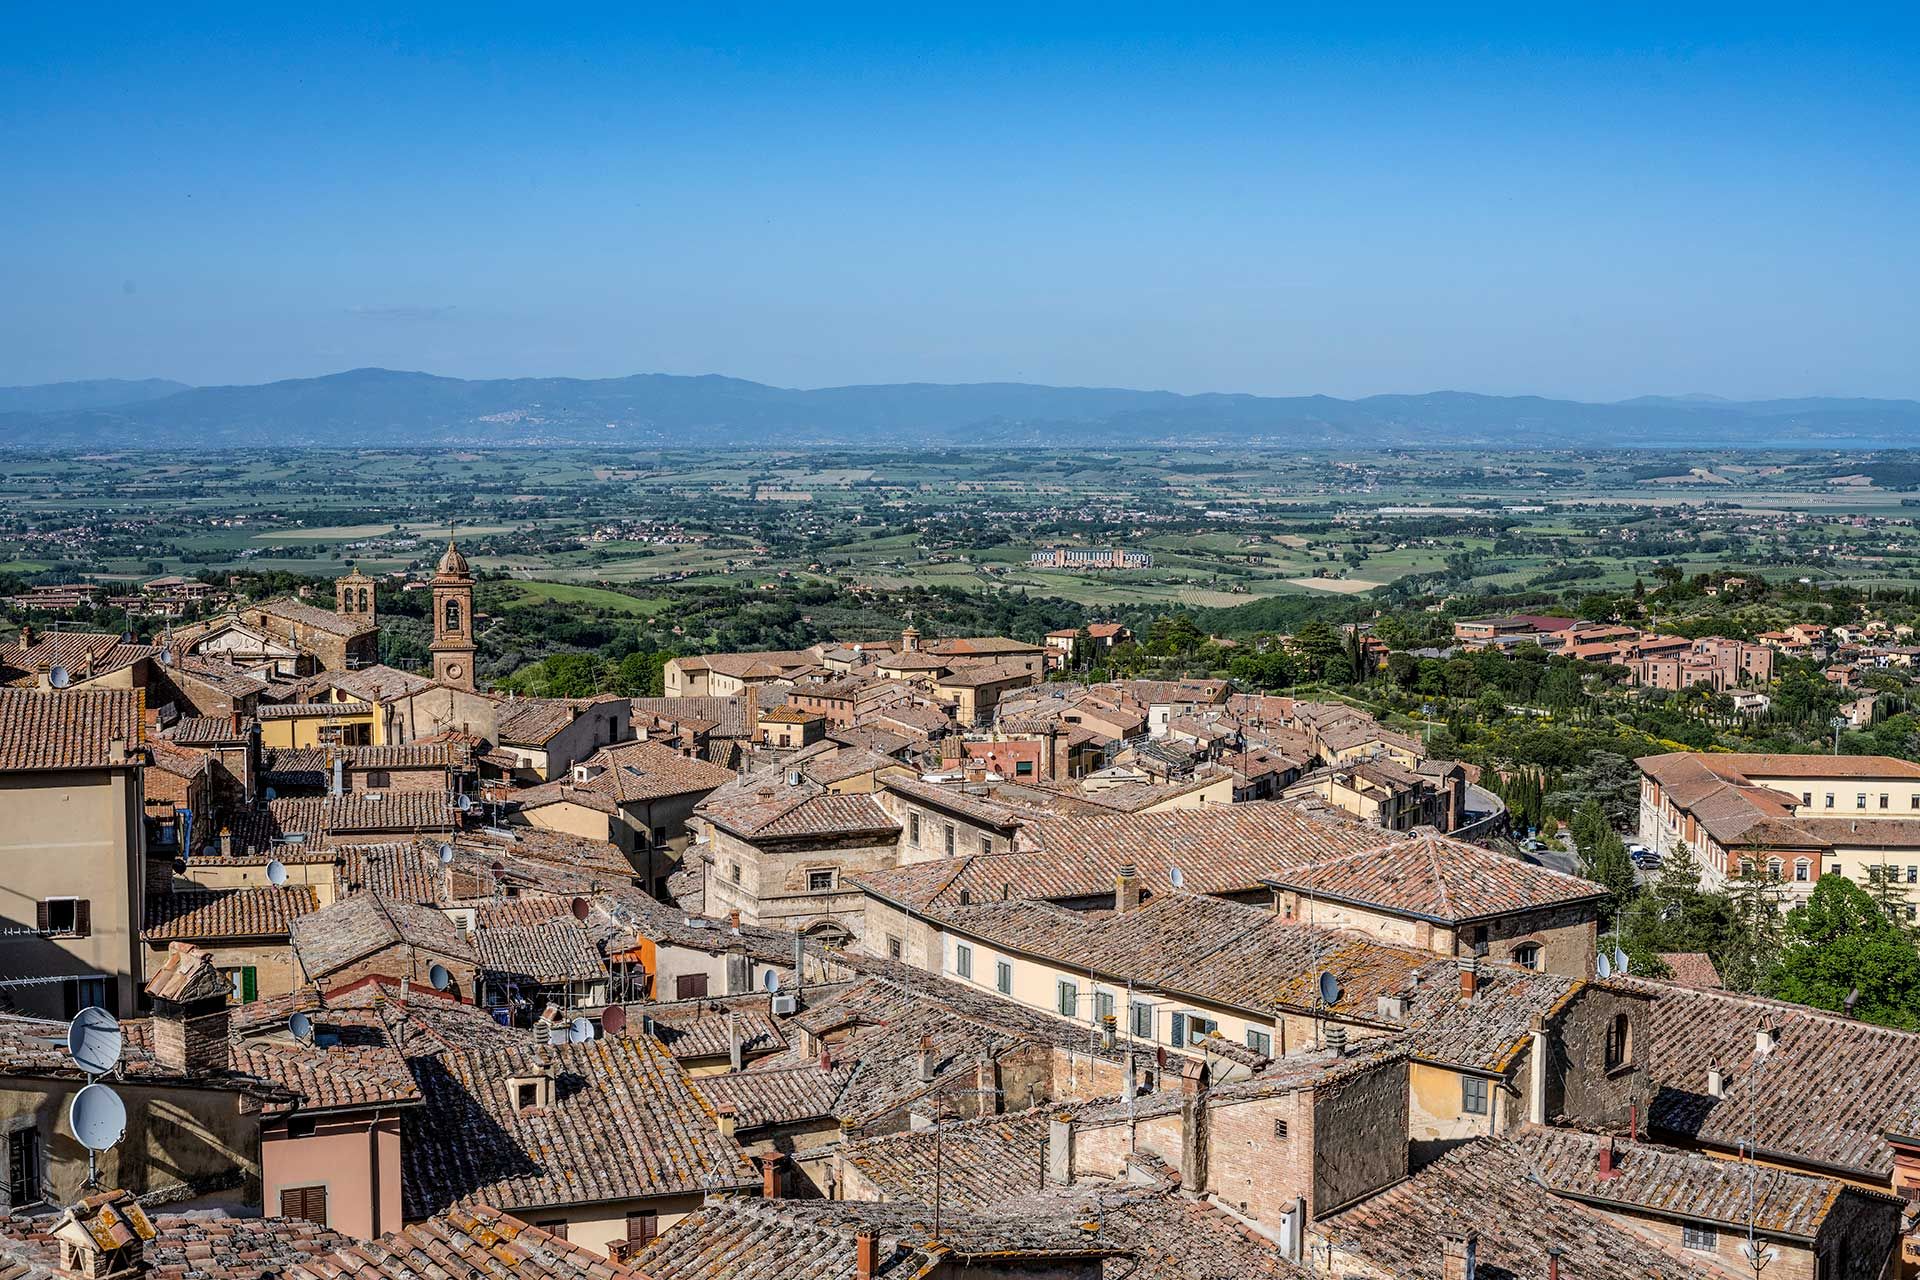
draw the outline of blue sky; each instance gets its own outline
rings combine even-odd
[[[1920,395],[1920,24],[1911,7],[1489,9],[890,7],[485,8],[207,7],[76,11],[11,5],[0,50],[0,384],[118,375],[239,383],[374,365],[470,376],[720,372],[788,385],[995,380],[1346,395],[1450,388],[1610,399],[1644,393]]]

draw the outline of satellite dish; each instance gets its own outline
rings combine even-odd
[[[270,803],[278,798],[276,789],[272,787],[267,787],[264,792],[266,800]]]
[[[457,795],[454,803],[457,810],[464,813],[470,811],[473,806],[473,801],[471,796],[465,793],[461,793]]]
[[[306,1012],[296,1011],[289,1018],[289,1029],[294,1037],[304,1042],[312,1040],[313,1035],[313,1025],[310,1017]]]
[[[441,843],[437,850],[439,862],[443,865],[449,865],[454,859],[454,850],[452,845],[448,843]]]
[[[48,683],[52,689],[66,689],[71,683],[71,677],[67,667],[55,663],[48,671]]]
[[[570,903],[570,910],[573,917],[577,920],[584,922],[590,912],[590,905],[585,898],[576,896]]]
[[[781,983],[778,973],[774,970],[768,969],[763,973],[762,982],[762,988],[770,994],[777,994],[780,989]]]
[[[430,967],[428,976],[430,983],[435,990],[444,991],[448,989],[452,981],[452,975],[443,965],[436,963]]]
[[[568,1038],[571,1043],[581,1043],[590,1041],[595,1038],[595,1029],[591,1021],[583,1016],[575,1018],[570,1025]]]
[[[104,1008],[90,1007],[81,1011],[69,1024],[67,1042],[68,1054],[80,1069],[91,1076],[106,1075],[118,1064],[124,1043],[124,1037],[117,1019]]]
[[[1324,971],[1319,975],[1318,984],[1320,998],[1323,1003],[1330,1006],[1338,1004],[1342,994],[1342,989],[1338,979],[1329,971]]]
[[[1611,958],[1604,953],[1597,956],[1595,962],[1595,969],[1597,976],[1601,979],[1610,978],[1613,974],[1614,970]]]
[[[1629,968],[1629,958],[1623,950],[1616,946],[1612,954],[1612,962],[1615,973],[1619,975],[1627,975]]]
[[[1178,889],[1182,888],[1184,884],[1184,873],[1177,865],[1169,868],[1168,877],[1173,888]]]
[[[270,884],[277,887],[286,885],[288,877],[287,869],[279,859],[272,859],[267,865],[265,874]]]
[[[126,1109],[120,1097],[108,1086],[97,1082],[88,1084],[75,1094],[69,1108],[69,1122],[72,1133],[82,1146],[93,1152],[105,1151],[114,1146],[124,1134],[126,1123]]]
[[[627,1020],[624,1008],[618,1005],[608,1006],[602,1013],[601,1024],[604,1032],[608,1034],[618,1034],[625,1029]]]

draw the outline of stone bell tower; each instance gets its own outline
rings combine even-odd
[[[336,612],[341,615],[371,624],[376,622],[376,585],[374,580],[360,572],[356,566],[351,566],[348,575],[336,580]]]
[[[473,604],[474,582],[468,562],[450,539],[432,580],[434,638],[430,647],[433,657],[435,680],[470,691],[476,687],[473,668],[476,645],[473,636]]]

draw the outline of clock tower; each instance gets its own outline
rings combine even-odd
[[[430,647],[433,657],[435,679],[442,683],[470,691],[475,689],[474,673],[473,604],[474,582],[468,562],[450,539],[432,580],[434,638]]]

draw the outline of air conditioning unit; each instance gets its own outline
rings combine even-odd
[[[791,1016],[798,1012],[797,996],[788,994],[773,996],[770,1003],[772,1014],[776,1016]]]

